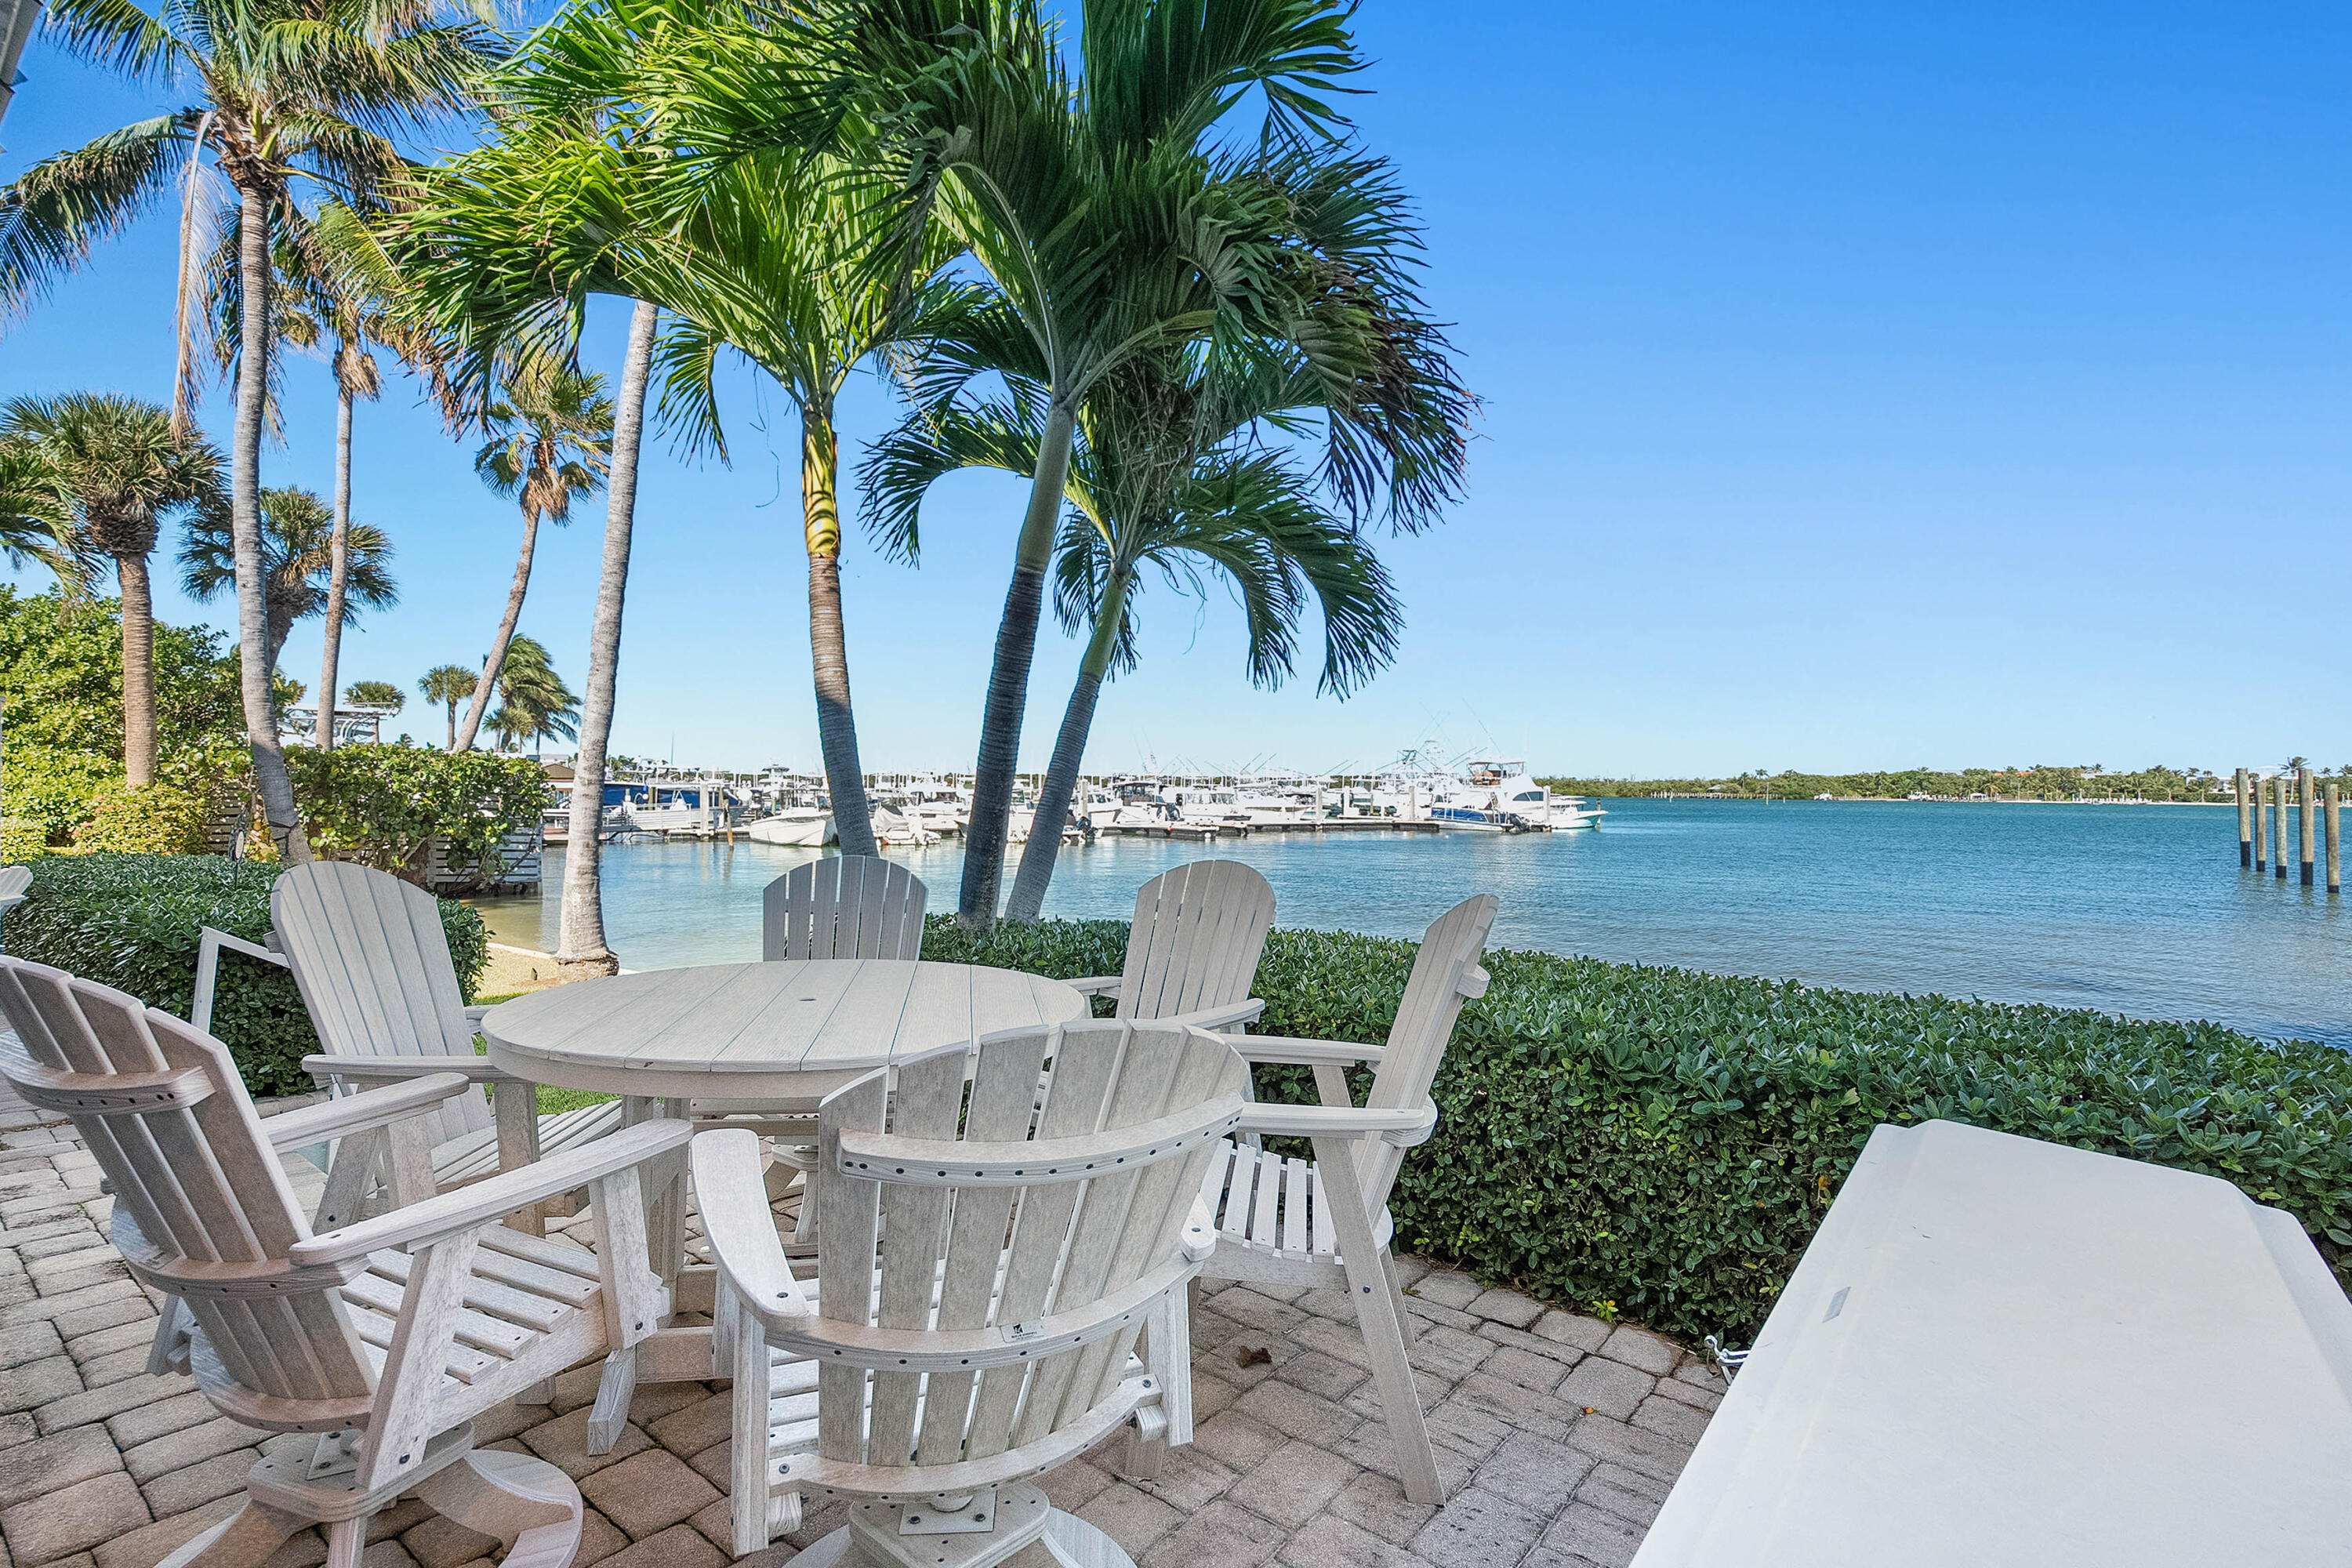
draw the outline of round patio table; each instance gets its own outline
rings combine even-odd
[[[918,961],[815,960],[697,966],[599,978],[559,986],[497,1005],[480,1022],[493,1066],[545,1085],[640,1098],[688,1097],[700,1102],[814,1105],[831,1090],[893,1060],[1009,1029],[1069,1022],[1089,1016],[1087,999],[1061,981],[984,966]]]

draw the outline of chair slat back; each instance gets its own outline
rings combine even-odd
[[[1274,916],[1275,900],[1271,887],[1257,870],[1242,863],[1212,859],[1179,866],[1145,883],[1139,889],[1115,1016],[1121,1019],[1162,1018],[1238,1002],[1248,996]]]
[[[915,960],[919,957],[927,896],[925,885],[900,866],[874,857],[841,855],[822,858],[794,868],[768,885],[763,897],[762,960],[767,961],[846,959]]]
[[[1152,1292],[1149,1276],[1179,1265],[1182,1234],[1208,1161],[1243,1106],[1248,1068],[1232,1049],[1203,1030],[1106,1020],[1006,1033],[971,1049],[956,1047],[900,1064],[895,1093],[877,1072],[828,1098],[820,1114],[819,1312],[830,1320],[891,1329],[1008,1331],[1048,1318],[1058,1326],[1099,1308],[1102,1331],[1073,1344],[1043,1341],[1035,1356],[976,1371],[898,1372],[819,1363],[819,1447],[824,1457],[887,1467],[985,1459],[1042,1440],[1086,1417],[1118,1392],[1146,1313],[1102,1304],[1125,1290]],[[842,1134],[887,1131],[921,1145],[872,1177],[842,1170]],[[1017,1148],[1018,1179],[975,1180],[992,1152]],[[1123,1142],[1118,1131],[1159,1124]]]
[[[319,860],[288,868],[278,878],[271,894],[272,926],[326,1052],[360,1057],[474,1056],[473,1029],[465,1018],[464,1001],[435,896],[385,873],[351,863]],[[494,1124],[484,1090],[476,1085],[435,1112],[431,1136],[436,1145]]]
[[[1488,976],[1478,962],[1498,906],[1493,895],[1475,895],[1450,910],[1429,927],[1417,953],[1366,1106],[1371,1109],[1418,1109],[1430,1104],[1431,1088],[1465,1001],[1483,995]],[[1405,1151],[1382,1141],[1368,1140],[1358,1149],[1358,1173],[1373,1210],[1384,1205]]]
[[[114,1188],[116,1244],[142,1280],[183,1296],[208,1350],[229,1377],[256,1394],[293,1402],[366,1397],[374,1386],[368,1362],[343,1309],[335,1276],[299,1271],[285,1262],[289,1247],[311,1234],[225,1046],[127,994],[44,966],[0,957],[0,1012],[16,1033],[15,1044],[0,1043],[0,1073],[27,1100],[68,1115]],[[238,1279],[257,1281],[248,1291],[221,1288]],[[278,1289],[265,1281],[282,1271]]]
[[[24,895],[29,887],[33,872],[28,865],[0,866],[0,900],[13,899]]]

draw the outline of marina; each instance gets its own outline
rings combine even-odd
[[[1066,848],[1044,912],[1049,917],[1126,919],[1139,882],[1181,861],[1215,857],[1254,865],[1276,886],[1283,926],[1416,935],[1403,911],[1484,889],[1501,896],[1496,945],[1851,988],[2100,1009],[2147,1019],[2208,1019],[2264,1037],[2302,1037],[2352,1047],[2352,914],[2324,893],[2252,871],[2217,873],[2216,859],[2231,854],[2231,813],[2129,805],[2086,812],[2058,804],[1974,811],[1926,803],[1797,801],[1749,812],[1709,803],[1619,799],[1600,831],[1524,836],[1428,831],[1412,825],[1317,831],[1261,830],[1210,842],[1124,834]],[[737,960],[756,954],[760,889],[812,853],[740,840],[620,846],[604,860],[608,931],[625,963],[638,969]],[[562,854],[551,848],[541,895],[481,902],[498,941],[552,952],[558,936]],[[954,886],[963,858],[957,840],[890,853],[935,888]]]

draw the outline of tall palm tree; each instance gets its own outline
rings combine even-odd
[[[419,681],[419,692],[429,701],[443,704],[446,710],[447,728],[446,746],[450,752],[457,751],[457,706],[473,696],[478,685],[478,678],[474,671],[458,665],[442,665],[430,669]]]
[[[1129,361],[1097,384],[1080,411],[1057,549],[1056,614],[1066,629],[1088,636],[1005,914],[1013,921],[1035,920],[1043,907],[1103,680],[1135,663],[1136,602],[1146,569],[1156,567],[1171,584],[1201,590],[1203,570],[1228,582],[1244,607],[1248,633],[1246,671],[1253,684],[1274,687],[1293,671],[1297,626],[1312,596],[1325,630],[1320,688],[1343,697],[1392,658],[1402,611],[1388,575],[1355,523],[1336,510],[1286,451],[1258,440],[1263,425],[1278,436],[1320,396],[1316,377],[1278,364],[1213,372],[1205,353],[1161,353]],[[875,446],[865,475],[877,521],[895,552],[911,557],[917,549],[917,508],[933,480],[961,468],[1034,473],[1045,421],[1038,399],[1001,396],[941,410],[919,410]]]
[[[1349,156],[1333,138],[1344,126],[1325,99],[1358,68],[1346,0],[1083,0],[1076,46],[1066,51],[1027,5],[996,7],[1043,47],[958,51],[896,81],[881,139],[898,163],[908,236],[941,221],[967,243],[989,309],[970,310],[961,343],[936,344],[911,382],[922,396],[984,373],[1034,390],[1043,407],[1037,450],[988,684],[958,914],[969,924],[995,919],[1027,685],[1080,411],[1093,387],[1135,357],[1193,342],[1289,343],[1328,385],[1328,458],[1344,502],[1367,503],[1366,471],[1386,486],[1391,521],[1417,526],[1458,476],[1465,396],[1454,384],[1433,330],[1418,319],[1395,257],[1413,243],[1379,165]],[[877,0],[845,6],[832,31],[865,37],[903,9],[929,19],[943,6]],[[1265,104],[1255,153],[1235,153],[1227,118],[1247,100]],[[707,114],[757,97],[706,89]],[[741,71],[713,51],[721,90]]]
[[[0,407],[0,440],[27,447],[46,463],[69,510],[80,549],[111,559],[121,585],[125,781],[134,788],[153,783],[157,760],[157,717],[153,664],[154,621],[148,563],[164,519],[187,511],[216,525],[226,523],[219,454],[202,440],[175,429],[167,409],[121,395],[75,393],[48,397],[17,397]]]
[[[261,491],[263,651],[273,671],[293,625],[321,614],[326,607],[333,564],[334,516],[328,504],[314,493],[296,487]],[[198,514],[189,524],[180,555],[183,588],[193,597],[207,602],[238,581],[236,545],[226,518],[215,511]],[[374,608],[389,608],[398,603],[397,588],[389,568],[394,549],[379,529],[357,523],[348,532],[346,586],[347,601]]]
[[[580,700],[559,677],[544,647],[528,636],[517,636],[510,646],[499,679],[499,706],[486,722],[505,746],[518,746],[522,740],[570,739],[577,736]]]
[[[512,639],[528,588],[541,521],[567,522],[573,500],[602,486],[611,460],[615,411],[600,374],[580,373],[544,360],[532,360],[509,377],[505,399],[486,410],[486,422],[494,435],[475,456],[476,471],[496,493],[518,499],[523,524],[517,566],[503,616],[466,719],[457,736],[457,749],[472,747]]]
[[[258,795],[280,858],[296,863],[310,858],[277,736],[265,643],[259,457],[265,425],[272,229],[285,225],[307,183],[365,202],[404,163],[387,132],[462,107],[469,83],[499,55],[497,36],[486,20],[448,18],[438,6],[412,0],[182,0],[149,12],[133,0],[52,0],[47,35],[62,47],[147,89],[190,89],[181,107],[119,129],[37,164],[0,195],[0,317],[21,309],[84,261],[94,243],[122,229],[180,184],[184,192],[181,277],[183,322],[194,268],[196,167],[207,152],[236,194],[242,342],[231,453],[231,516],[239,605],[241,691]]]

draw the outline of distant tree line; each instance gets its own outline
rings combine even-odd
[[[1731,777],[1664,779],[1546,778],[1539,781],[1555,792],[1593,796],[1635,796],[1663,794],[1707,795],[1746,798],[1903,798],[1914,795],[1961,798],[1972,796],[2016,800],[2133,799],[2153,801],[2211,801],[2217,785],[2227,795],[2229,776],[2200,768],[2178,768],[2158,764],[2137,770],[2109,772],[2095,763],[2074,766],[2037,764],[2029,767],[1945,769],[1925,767],[1832,775],[1786,770],[1774,774],[1761,769]],[[2336,773],[2352,778],[2352,763]],[[2294,758],[2282,767],[2300,766],[2305,759]]]

